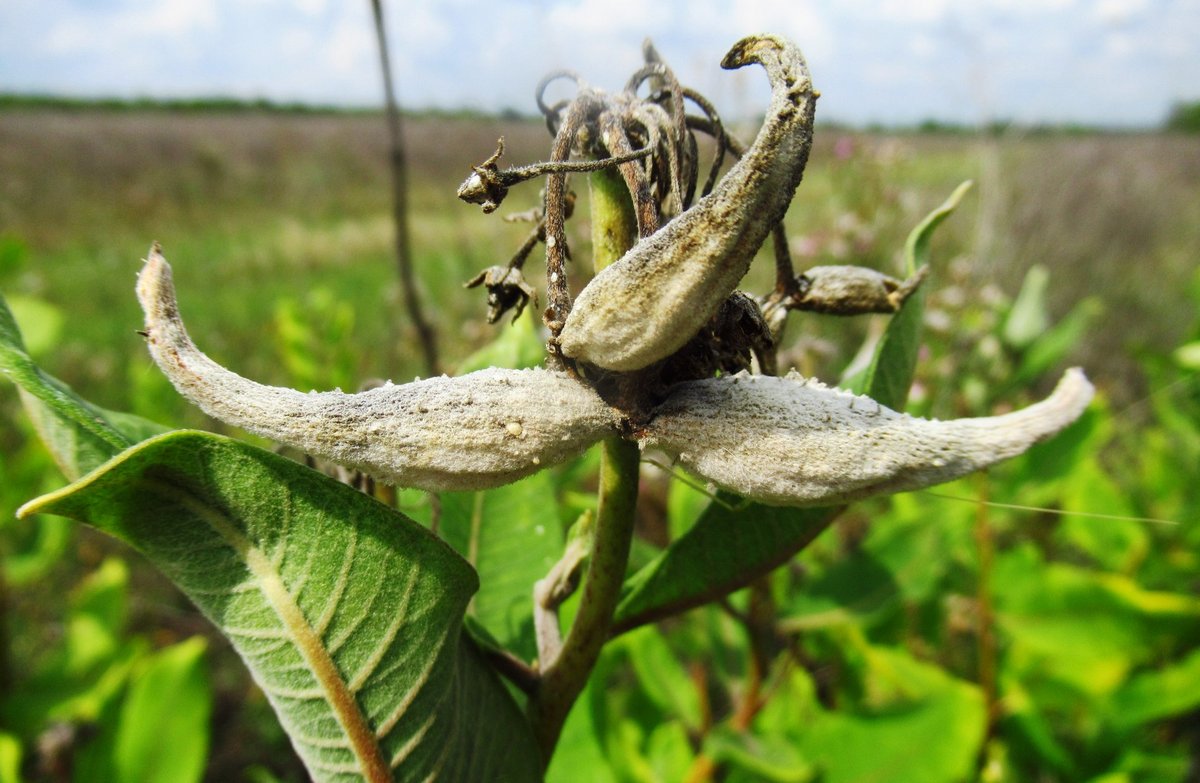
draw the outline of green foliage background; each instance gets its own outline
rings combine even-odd
[[[798,263],[863,263],[897,274],[905,234],[963,178],[977,179],[977,191],[938,232],[911,411],[934,416],[979,415],[1028,402],[1068,364],[1083,364],[1101,389],[1100,402],[1063,436],[1000,468],[932,491],[855,505],[799,557],[729,600],[617,638],[569,720],[549,778],[555,781],[1184,780],[1197,773],[1200,706],[1200,481],[1200,274],[1200,142],[1167,136],[1012,137],[866,136],[819,131],[812,165],[788,218]],[[164,241],[197,342],[217,359],[268,384],[351,389],[369,377],[411,378],[418,359],[394,289],[382,122],[371,116],[20,111],[0,115],[0,284],[22,330],[27,354],[94,403],[173,426],[213,427],[179,398],[148,360],[139,338],[132,280],[151,238]],[[6,384],[0,455],[0,623],[0,780],[305,780],[303,769],[239,659],[171,585],[128,549],[52,515],[14,521],[16,506],[64,483]],[[441,119],[410,122],[415,239],[422,282],[435,311],[447,364],[524,364],[538,356],[528,320],[500,333],[484,324],[482,298],[458,287],[481,267],[505,261],[527,232],[454,202],[453,187],[504,133],[513,162],[544,158],[545,130],[533,124]],[[593,459],[493,493],[442,498],[442,535],[473,562],[484,584],[471,615],[502,642],[529,651],[528,584],[556,558],[568,529],[588,503]],[[887,321],[806,318],[789,326],[790,363],[829,382],[858,375],[857,348]],[[722,514],[701,491],[648,470],[633,567],[648,564],[699,517]],[[115,417],[82,464],[61,466],[74,478],[148,425]],[[397,505],[417,521],[429,520],[428,498],[401,491]],[[589,231],[580,217],[569,223],[573,250],[586,259]],[[535,205],[533,187],[512,194],[512,212]],[[745,287],[761,292],[771,280],[767,261]],[[170,744],[172,767],[158,764],[153,751]]]

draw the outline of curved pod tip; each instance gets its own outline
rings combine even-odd
[[[1080,369],[1069,369],[1049,398],[1020,410],[998,416],[941,421],[917,418],[888,409],[872,399],[807,380],[743,375],[687,383],[663,406],[647,428],[645,442],[662,448],[697,475],[756,501],[774,505],[799,506],[839,504],[875,495],[919,489],[949,481],[1018,455],[1077,420],[1090,402],[1094,389]]]
[[[593,391],[564,373],[541,370],[488,369],[456,378],[440,377],[398,385],[389,383],[357,394],[300,391],[256,383],[231,372],[210,359],[193,344],[179,316],[169,265],[153,247],[138,278],[137,292],[145,313],[146,339],[153,358],[181,394],[218,420],[398,485],[434,490],[484,489],[508,483],[581,453],[589,445],[615,431],[614,414]]]

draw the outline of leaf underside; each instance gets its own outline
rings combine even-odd
[[[51,512],[86,522],[134,545],[174,581],[231,640],[268,698],[313,778],[320,781],[379,780],[537,780],[540,774],[539,755],[517,706],[462,631],[462,615],[478,583],[473,569],[447,546],[415,522],[351,488],[264,450],[211,434],[181,431],[154,438],[132,449],[70,487],[30,503],[20,513]]]

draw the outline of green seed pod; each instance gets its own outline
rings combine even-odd
[[[254,383],[218,365],[195,347],[180,320],[169,265],[154,248],[139,276],[137,292],[144,311],[147,341],[153,358],[183,396],[217,419],[396,485],[434,490],[472,490],[503,485],[581,453],[589,445],[615,431],[614,414],[591,389],[564,373],[541,370],[488,369],[456,378],[440,377],[399,385],[389,384],[355,394],[334,392],[308,393]]]
[[[875,495],[918,489],[949,481],[1024,452],[1035,443],[1050,437],[1078,418],[1091,400],[1093,388],[1080,369],[1069,370],[1049,398],[1021,410],[999,416],[942,421],[917,418],[888,409],[871,399],[794,376],[783,378],[742,374],[680,384],[645,430],[643,445],[660,447],[697,475],[748,498],[771,505],[800,506],[843,503]]]
[[[795,45],[775,35],[751,36],[735,44],[721,63],[727,70],[758,62],[766,69],[773,90],[768,115],[752,146],[707,197],[647,238],[642,239],[619,260],[599,273],[580,294],[564,324],[559,340],[563,354],[573,359],[614,371],[634,371],[669,356],[684,345],[716,311],[746,273],[753,257],[773,227],[781,220],[802,177],[812,141],[812,127],[816,96],[802,55]]]

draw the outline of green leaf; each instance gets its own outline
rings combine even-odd
[[[656,629],[644,628],[623,638],[622,642],[642,689],[665,715],[680,720],[695,733],[702,730],[703,717],[696,683],[690,678],[664,636]]]
[[[70,595],[70,610],[63,624],[61,644],[43,651],[31,676],[22,680],[14,698],[0,698],[0,725],[12,726],[32,737],[53,722],[100,722],[122,691],[134,664],[145,653],[146,643],[140,638],[130,639],[125,630],[128,601],[128,568],[122,559],[111,557],[80,581]]]
[[[1045,299],[1050,277],[1049,270],[1043,265],[1035,264],[1027,271],[1017,296],[1005,320],[1002,330],[1002,337],[1007,344],[1016,349],[1026,348],[1046,332],[1050,324]]]
[[[153,654],[144,670],[133,681],[122,705],[115,745],[114,762],[116,780],[131,783],[183,783],[200,780],[204,771],[209,735],[209,717],[212,699],[204,666],[205,641],[201,636],[193,638]]]
[[[1051,683],[1060,692],[1063,686],[1096,699],[1108,697],[1122,684],[1132,667],[1150,662],[1164,641],[1194,625],[1200,617],[1200,600],[1190,595],[1147,590],[1125,576],[1099,573],[1060,563],[1046,564],[1031,546],[1013,549],[997,559],[992,579],[998,626],[1009,641],[1011,667],[1030,683]]]
[[[562,553],[563,544],[552,475],[543,471],[520,481],[486,492],[443,493],[439,534],[475,567],[482,587],[471,602],[470,612],[503,646],[529,661],[537,656],[532,613],[534,583],[546,575]]]
[[[800,753],[792,739],[775,735],[761,735],[736,732],[726,727],[719,727],[704,738],[704,750],[713,760],[727,764],[733,768],[733,780],[751,780],[769,783],[805,783],[816,778],[816,769]],[[747,778],[739,777],[738,772],[751,776]]]
[[[908,783],[952,783],[973,778],[974,765],[984,739],[986,724],[983,696],[976,686],[957,680],[935,666],[918,661],[904,650],[869,646],[862,649],[865,669],[862,698],[857,704],[843,699],[837,711],[828,711],[815,700],[811,678],[803,669],[794,672],[756,718],[756,734],[769,742],[791,740],[796,762],[802,760],[814,766],[822,783],[861,783],[865,781],[904,781]]]
[[[821,771],[823,783],[855,783],[866,780],[902,780],[908,783],[952,783],[970,778],[984,737],[986,723],[983,699],[977,687],[951,678],[935,666],[918,662],[902,650],[871,649],[869,656],[874,677],[889,680],[897,695],[865,709],[824,713],[806,729],[799,731],[800,749]]]
[[[203,432],[173,432],[140,444],[70,487],[27,504],[19,513],[54,513],[81,520],[132,544],[168,575],[232,641],[273,706],[314,780],[391,779],[393,769],[403,779],[481,779],[536,780],[541,765],[531,736],[512,699],[462,632],[461,619],[478,580],[469,565],[423,527],[351,488],[262,449]]]
[[[1200,370],[1200,340],[1181,345],[1173,351],[1172,357],[1176,364],[1185,369],[1194,370]]]
[[[536,313],[532,309],[512,322],[502,321],[498,336],[464,360],[455,374],[460,375],[491,367],[499,367],[511,369],[521,369],[540,366],[545,358],[545,347],[536,324]]]
[[[37,356],[44,354],[57,345],[65,323],[65,316],[59,308],[48,302],[37,298],[18,295],[7,297],[7,305],[11,311],[16,322],[25,325],[21,335],[25,348],[30,355]]]
[[[810,628],[850,621],[882,613],[895,604],[900,592],[892,572],[869,551],[858,549],[806,580],[805,590],[792,596],[787,606],[785,623],[788,629]]]
[[[732,494],[721,493],[690,530],[674,542],[654,561],[627,579],[615,616],[614,629],[621,632],[714,600],[747,585],[759,576],[783,564],[827,527],[840,510],[828,508],[798,509],[772,507],[746,503]]]
[[[67,478],[73,480],[102,464],[149,433],[163,432],[165,428],[134,416],[106,411],[80,398],[65,384],[42,371],[29,356],[16,322],[4,299],[0,296],[0,370],[18,386],[24,405],[39,434]]]
[[[720,493],[718,501],[710,504],[694,526],[668,546],[660,556],[628,579],[615,618],[615,631],[624,631],[720,597],[745,586],[791,558],[825,529],[840,512],[842,507],[795,509],[749,504],[728,493]],[[902,409],[915,369],[924,303],[924,286],[914,293],[891,319],[864,380],[863,391],[886,406]],[[909,235],[905,249],[907,270],[911,274],[930,260],[929,245],[933,230],[954,210],[972,183],[964,182]]]
[[[1145,723],[1187,713],[1200,707],[1200,649],[1178,662],[1155,671],[1142,672],[1135,676],[1114,693],[1110,703],[1113,714],[1113,722],[1122,728],[1127,729]]]
[[[22,750],[21,744],[17,738],[10,734],[0,732],[0,783],[21,783],[20,771]]]
[[[1098,298],[1090,297],[1080,302],[1061,320],[1041,333],[1028,345],[1012,378],[1009,382],[1009,386],[1023,386],[1036,379],[1060,363],[1082,341],[1095,320],[1103,311],[1103,306]]]
[[[906,300],[902,308],[891,319],[859,389],[886,406],[899,410],[904,407],[915,370],[918,354],[927,288],[931,282],[927,281]],[[910,275],[930,262],[930,244],[934,230],[954,211],[973,184],[970,180],[959,185],[946,201],[926,216],[907,238],[905,249],[905,272]]]

